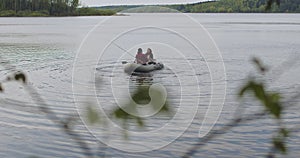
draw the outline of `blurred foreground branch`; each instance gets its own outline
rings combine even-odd
[[[47,118],[59,126],[68,135],[78,144],[83,151],[85,156],[90,157],[88,156],[92,156],[92,153],[90,149],[87,144],[81,136],[81,135],[74,131],[72,126],[73,122],[77,120],[78,116],[73,115],[68,117],[69,118],[62,119],[58,117],[57,117],[56,113],[52,111],[49,107],[50,107],[37,91],[29,82],[27,76],[21,71],[17,70],[15,66],[11,65],[8,61],[5,60],[0,58],[0,62],[5,69],[5,70],[9,71],[10,76],[9,74],[0,84],[0,92],[3,92],[5,89],[2,83],[16,81],[21,83],[21,84],[27,92],[31,97],[34,102],[38,107],[40,111],[46,114]]]
[[[158,114],[163,113],[170,115],[172,111],[169,106],[165,89],[159,86],[154,86],[144,85],[142,86],[138,86],[134,92],[133,90],[132,99],[127,103],[126,103],[121,107],[114,108],[109,114],[110,119],[116,119],[122,122],[124,130],[124,137],[127,138],[127,133],[126,129],[130,126],[129,122],[134,120],[139,127],[144,127],[145,125],[144,121],[143,114],[140,114],[142,107],[151,108],[143,112],[153,112]],[[27,76],[22,71],[18,71],[17,68],[0,58],[0,63],[2,63],[4,68],[7,70],[9,75],[0,83],[0,92],[3,92],[5,89],[2,83],[8,82],[12,82],[16,81],[20,83],[24,88],[34,102],[38,107],[38,109],[46,115],[46,117],[57,125],[79,145],[83,152],[86,157],[91,157],[95,155],[105,155],[102,150],[101,153],[93,153],[86,141],[79,133],[74,130],[74,122],[78,121],[78,115],[72,115],[65,118],[59,118],[56,113],[51,110],[50,107],[42,97],[37,91],[29,82]],[[91,124],[100,123],[105,126],[105,120],[100,119],[102,114],[96,111],[92,104],[87,106],[87,118]]]
[[[268,91],[265,84],[261,81],[257,80],[253,77],[249,77],[249,81],[240,89],[239,94],[240,98],[249,93],[255,100],[259,101],[264,108],[263,112],[259,112],[252,114],[244,115],[240,114],[230,122],[226,124],[221,128],[213,130],[204,137],[199,139],[197,143],[192,146],[182,157],[187,158],[193,156],[197,151],[199,149],[211,140],[222,135],[226,133],[231,129],[239,126],[239,124],[248,122],[255,121],[265,118],[270,117],[274,119],[276,123],[277,129],[275,136],[273,136],[272,141],[273,146],[272,146],[270,151],[267,156],[270,157],[276,157],[274,151],[278,151],[283,154],[286,154],[287,152],[286,140],[289,135],[290,131],[295,133],[296,129],[287,129],[282,122],[282,115],[283,111],[295,106],[295,104],[290,104],[288,103],[293,102],[300,97],[300,93],[298,93],[298,89],[296,94],[290,97],[286,100],[282,102],[282,97],[279,93]],[[264,75],[267,70],[266,66],[262,64],[260,60],[254,57],[253,61],[260,73]]]

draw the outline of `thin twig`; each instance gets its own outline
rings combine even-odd
[[[220,136],[220,131],[223,131],[222,135],[223,134],[227,132],[231,129],[235,127],[240,123],[250,122],[251,121],[262,118],[264,116],[269,113],[267,113],[268,112],[264,112],[266,111],[258,113],[249,115],[246,117],[239,117],[234,119],[230,122],[219,129],[213,130],[204,137],[203,138],[199,138],[197,143],[193,145],[193,147],[186,152],[186,153],[181,157],[186,158],[193,156],[200,147],[204,145],[209,141],[212,139],[217,137]]]
[[[91,150],[88,146],[87,144],[81,136],[72,129],[71,130],[70,124],[73,119],[74,121],[74,117],[72,115],[72,118],[68,118],[67,121],[64,121],[57,117],[56,113],[52,111],[49,107],[49,106],[36,90],[34,87],[26,83],[23,84],[25,90],[28,92],[32,99],[39,107],[40,111],[46,114],[47,118],[61,127],[64,131],[67,134],[77,143],[84,152],[84,155],[88,157],[92,156],[92,154]],[[15,66],[11,65],[8,61],[4,60],[0,57],[0,61],[5,69],[10,71],[13,72],[18,72],[18,71]]]

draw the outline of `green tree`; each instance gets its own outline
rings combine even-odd
[[[24,16],[29,16],[34,14],[37,13],[36,15],[42,15],[49,14],[52,16],[57,16],[76,15],[80,15],[76,12],[78,11],[79,0],[0,0],[0,12],[4,13],[0,15],[1,16],[17,16],[15,15]],[[115,13],[109,12],[105,12],[105,15],[110,15]],[[97,16],[98,15],[103,12],[96,11]],[[16,13],[12,14],[11,15],[11,11],[13,11]],[[89,9],[92,10],[94,9]]]
[[[224,8],[227,12],[267,12],[265,11],[274,12],[299,12],[300,5],[300,1],[298,0],[245,0],[217,0],[219,1],[200,2],[202,3],[189,4],[182,6],[183,5],[179,5],[165,6],[174,9],[176,9],[182,12],[192,12],[196,13],[203,12],[224,12]],[[185,8],[189,8],[188,10]]]

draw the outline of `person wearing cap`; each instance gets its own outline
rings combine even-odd
[[[135,59],[136,57],[135,61],[136,63],[141,64],[146,64],[148,61],[147,56],[144,54],[143,53],[141,48],[138,48],[138,50]]]

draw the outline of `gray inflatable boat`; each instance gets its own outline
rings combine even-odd
[[[127,73],[131,74],[136,72],[141,73],[146,73],[156,70],[160,70],[164,68],[164,65],[161,63],[155,63],[143,65],[135,63],[127,63],[124,68],[124,71]]]

